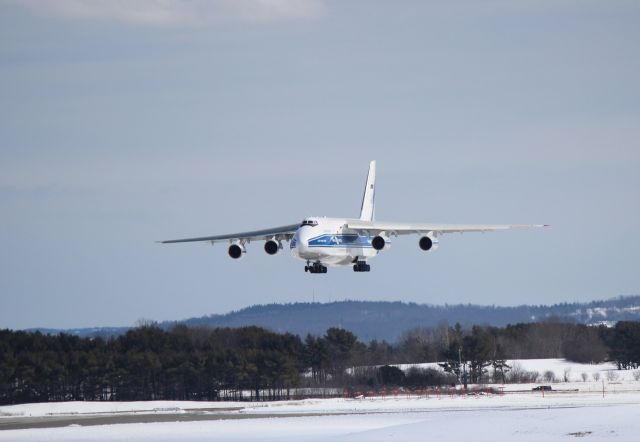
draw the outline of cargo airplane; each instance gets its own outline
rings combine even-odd
[[[240,259],[246,252],[246,245],[254,241],[265,241],[264,249],[267,254],[274,255],[284,247],[282,242],[288,242],[292,255],[306,262],[305,272],[314,273],[327,273],[327,266],[351,266],[355,272],[370,272],[368,260],[390,248],[391,239],[401,235],[419,235],[419,248],[425,251],[437,249],[439,236],[448,233],[480,232],[520,228],[546,227],[548,225],[536,225],[509,224],[487,225],[480,224],[464,225],[384,222],[374,220],[376,167],[376,162],[371,160],[362,201],[359,219],[342,218],[312,217],[306,218],[300,223],[253,231],[212,236],[161,241],[162,244],[172,243],[193,242],[228,243],[228,255],[234,259]]]

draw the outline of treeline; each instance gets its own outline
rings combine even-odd
[[[217,400],[222,390],[231,390],[230,398],[243,391],[257,391],[268,389],[274,392],[295,386],[304,367],[303,345],[299,337],[289,334],[279,334],[255,327],[228,329],[189,328],[180,325],[168,332],[151,325],[129,330],[125,335],[106,341],[100,338],[81,338],[64,334],[54,335],[8,331],[0,331],[0,403],[82,400]]]
[[[275,333],[258,327],[216,328],[177,326],[168,331],[149,325],[130,330],[125,334],[112,339],[85,338],[64,334],[51,335],[5,330],[0,330],[0,404],[32,402],[78,400],[252,400],[287,398],[305,391],[309,394],[320,391],[371,388],[387,385],[400,385],[413,388],[462,382],[511,381],[523,380],[505,362],[510,359],[543,358],[565,358],[579,362],[615,361],[620,369],[637,368],[640,361],[640,322],[618,322],[615,328],[595,327],[549,321],[540,323],[519,324],[502,328],[475,326],[467,330],[458,325],[415,329],[408,332],[395,344],[382,341],[360,342],[354,334],[344,329],[331,328],[321,337],[308,335],[304,340],[296,335]],[[389,364],[439,362],[446,372],[430,369],[414,369],[403,372]]]

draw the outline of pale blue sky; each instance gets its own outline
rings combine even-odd
[[[203,1],[0,0],[0,327],[128,325],[142,317],[163,320],[225,312],[256,303],[340,300],[399,300],[426,303],[532,304],[590,300],[640,292],[640,26],[640,3],[628,1],[489,1],[449,2],[406,1],[236,0]],[[421,253],[415,237],[395,240],[390,251],[371,261],[372,273],[357,274],[348,269],[331,269],[327,275],[310,275],[286,252],[270,258],[256,243],[240,263],[227,258],[225,247],[198,244],[159,246],[154,240],[232,232],[292,223],[308,215],[356,216],[368,164],[378,159],[377,218],[382,220],[460,223],[551,223],[552,230],[443,236],[437,253]]]

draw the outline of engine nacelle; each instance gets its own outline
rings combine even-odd
[[[229,256],[234,259],[238,259],[241,258],[244,251],[243,247],[241,245],[234,243],[229,246],[228,251]]]
[[[381,236],[377,236],[372,239],[371,244],[374,249],[378,251],[383,250],[387,244],[386,240]]]
[[[439,244],[439,243],[436,237],[430,233],[430,234],[419,239],[419,246],[422,250],[427,251],[432,250],[430,251],[434,251],[438,248]]]
[[[265,252],[270,255],[275,255],[278,251],[280,248],[280,246],[276,241],[272,240],[267,240],[265,243],[264,248]]]

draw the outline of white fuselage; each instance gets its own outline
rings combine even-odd
[[[327,266],[350,265],[358,260],[363,260],[375,256],[380,252],[373,248],[371,242],[374,237],[360,234],[344,227],[350,220],[343,218],[310,217],[305,219],[298,229],[290,242],[290,246],[293,256],[312,263],[317,262]],[[389,247],[388,241],[385,250]]]

